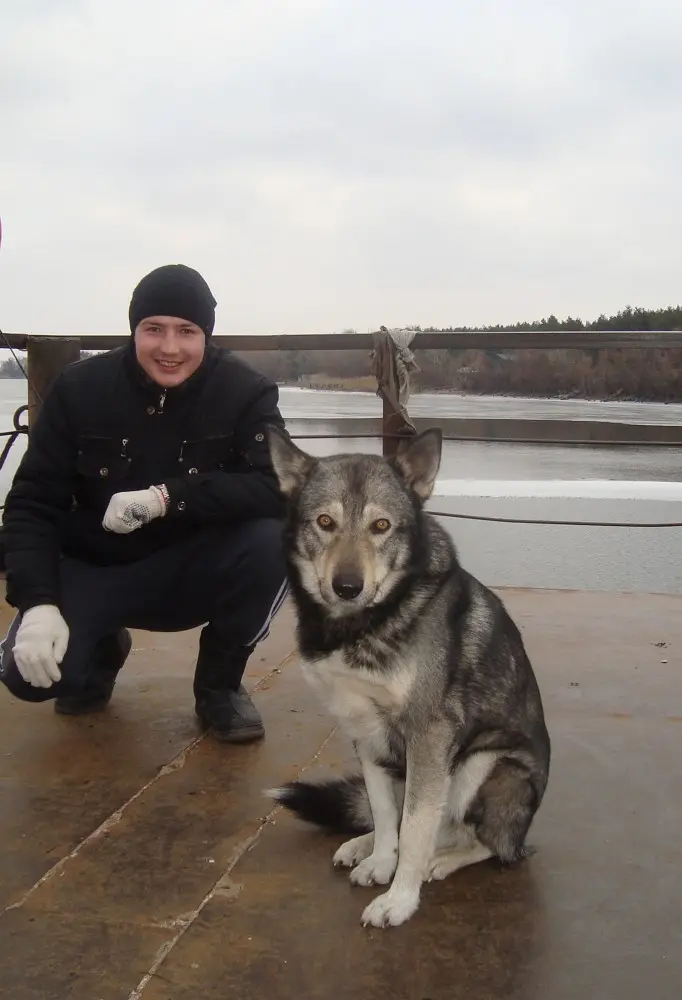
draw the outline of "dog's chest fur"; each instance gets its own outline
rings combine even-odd
[[[344,653],[336,652],[324,658],[314,660],[302,659],[302,671],[326,706],[352,738],[364,740],[385,729],[387,718],[396,719],[405,711],[414,679],[414,672],[407,663],[397,659],[390,669],[379,671],[351,665]]]

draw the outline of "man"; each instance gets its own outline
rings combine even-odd
[[[131,342],[124,347],[71,364],[54,380],[29,436],[28,445],[6,500],[3,527],[8,603],[18,611],[2,646],[0,679],[16,697],[33,703],[53,699],[58,713],[78,714],[103,708],[110,700],[117,675],[132,647],[128,627],[156,631],[180,631],[203,625],[194,677],[195,710],[203,726],[223,742],[246,742],[264,736],[262,719],[240,683],[251,651],[265,635],[286,594],[286,573],[280,546],[284,504],[270,460],[264,432],[268,422],[283,427],[276,385],[237,358],[211,344],[216,302],[201,274],[180,264],[152,270],[135,288],[129,307]]]

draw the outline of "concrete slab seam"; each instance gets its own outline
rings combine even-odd
[[[202,900],[194,911],[179,918],[174,923],[178,928],[177,933],[170,938],[160,947],[149,970],[143,977],[138,985],[129,995],[128,1000],[140,1000],[149,982],[157,975],[158,971],[171,952],[216,894],[230,884],[230,875],[243,856],[255,847],[263,831],[276,813],[283,808],[278,803],[260,822],[253,834],[245,839],[235,850],[228,866]],[[303,774],[314,765],[336,732],[336,726],[330,732],[320,745],[314,755],[300,768],[299,775]]]
[[[141,787],[114,812],[103,821],[96,829],[92,831],[67,854],[61,858],[35,883],[28,889],[20,899],[10,904],[0,912],[0,916],[12,910],[21,908],[41,886],[61,873],[68,863],[79,855],[84,848],[106,834],[119,823],[129,808],[160,779],[182,768],[191,752],[205,739],[207,734],[201,733],[168,762],[160,767],[155,775]],[[256,683],[253,688],[254,693],[275,675],[281,672],[281,668],[292,658],[293,653],[288,653],[273,669]]]

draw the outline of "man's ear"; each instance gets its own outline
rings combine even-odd
[[[271,461],[281,489],[286,496],[290,496],[301,486],[314,466],[316,459],[299,449],[292,441],[288,434],[273,425],[268,425],[265,430]]]
[[[420,434],[401,441],[392,460],[395,467],[407,486],[414,491],[421,501],[425,502],[431,495],[440,466],[442,451],[442,432],[440,428],[430,428]]]

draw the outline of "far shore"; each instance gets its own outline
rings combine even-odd
[[[531,399],[579,400],[599,402],[648,403],[675,405],[682,405],[682,400],[653,399],[627,395],[619,392],[604,396],[583,395],[577,392],[550,396],[540,393],[477,392],[471,389],[460,389],[451,387],[413,386],[410,395],[440,395],[493,397],[524,400]],[[377,385],[373,376],[362,376],[330,378],[324,375],[310,375],[297,380],[279,381],[278,386],[285,388],[302,388],[320,391],[351,392],[361,392],[369,394],[377,394]]]

